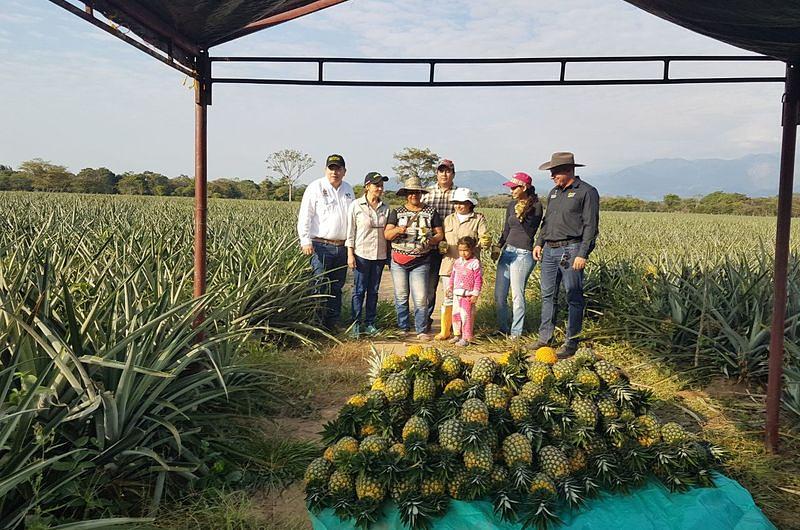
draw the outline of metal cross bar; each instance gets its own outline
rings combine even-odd
[[[494,58],[359,58],[289,57],[210,57],[211,62],[238,63],[281,63],[300,64],[317,63],[317,79],[295,79],[220,77],[212,77],[213,83],[244,84],[390,87],[418,87],[431,86],[454,87],[509,86],[544,86],[635,85],[686,84],[779,82],[785,82],[785,76],[689,77],[670,77],[670,65],[677,62],[699,62],[703,63],[722,62],[754,62],[777,61],[769,57],[759,56],[723,56],[644,56],[578,57]],[[516,64],[558,64],[560,68],[558,79],[525,79],[515,80],[441,81],[436,79],[436,66],[441,65],[456,65]],[[426,80],[391,81],[387,80],[357,80],[325,79],[325,64],[418,65],[427,67],[429,72]],[[566,71],[568,63],[648,63],[663,63],[663,70],[658,77],[639,77],[612,79],[568,79]]]

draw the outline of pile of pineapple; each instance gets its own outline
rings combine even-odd
[[[469,500],[486,498],[492,501],[499,518],[542,528],[557,522],[559,510],[577,507],[601,490],[624,491],[642,484],[654,475],[672,490],[713,485],[710,472],[720,464],[722,451],[688,433],[677,423],[661,424],[650,411],[650,394],[634,387],[623,372],[588,348],[582,348],[571,358],[558,361],[552,348],[541,348],[529,360],[524,351],[505,352],[497,361],[481,356],[473,364],[432,347],[411,346],[405,355],[373,353],[375,367],[370,388],[350,397],[335,420],[326,424],[323,439],[327,447],[323,456],[312,461],[305,475],[307,504],[313,512],[330,506],[341,519],[352,519],[363,529],[379,518],[382,504],[391,497],[397,505],[403,523],[412,528],[428,528],[431,519],[445,512],[450,499]]]

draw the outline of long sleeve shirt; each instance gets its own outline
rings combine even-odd
[[[488,232],[488,224],[485,216],[481,213],[472,211],[463,222],[457,213],[452,213],[444,219],[444,232],[445,240],[448,245],[448,251],[446,255],[442,260],[439,272],[439,276],[448,276],[452,270],[453,264],[459,257],[458,250],[458,241],[461,237],[470,236],[474,238],[478,241],[478,245],[475,250],[475,257],[480,260],[480,239]]]
[[[466,260],[460,256],[454,263],[449,279],[449,288],[454,295],[463,296],[475,296],[479,295],[482,287],[483,279],[480,261],[474,257]]]
[[[373,260],[382,260],[387,258],[387,242],[384,236],[384,231],[389,213],[389,208],[384,202],[379,202],[376,209],[371,207],[365,196],[351,202],[349,208],[347,234],[345,245],[349,248],[353,248],[356,255],[364,259]]]
[[[297,230],[301,246],[312,245],[312,238],[319,238],[343,241],[347,239],[347,222],[349,205],[354,199],[354,193],[351,185],[343,181],[337,190],[330,183],[327,178],[323,177],[312,182],[306,189],[303,195],[298,216]]]
[[[533,249],[536,234],[543,216],[543,210],[541,202],[537,201],[532,211],[521,221],[517,217],[515,209],[517,201],[513,201],[507,206],[503,231],[499,240],[499,245],[502,246],[506,244],[522,249],[529,250]]]
[[[599,231],[599,193],[595,188],[576,176],[574,182],[569,186],[563,189],[555,187],[550,191],[547,208],[542,222],[542,226],[537,241],[537,246],[543,246],[546,241],[580,240],[580,245],[577,255],[583,258],[587,258],[593,247]]]

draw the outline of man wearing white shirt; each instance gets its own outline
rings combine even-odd
[[[331,154],[326,161],[325,176],[309,184],[302,197],[298,219],[297,229],[303,254],[311,257],[311,264],[315,275],[321,283],[328,282],[320,291],[331,296],[326,300],[321,322],[326,328],[333,329],[337,326],[341,312],[342,290],[346,278],[347,252],[346,246],[348,209],[355,196],[351,185],[343,181],[346,171],[344,158],[338,154]]]

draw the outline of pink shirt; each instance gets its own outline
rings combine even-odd
[[[480,261],[474,257],[468,260],[460,257],[453,263],[453,269],[450,275],[449,287],[454,295],[463,296],[479,296],[482,285],[482,271]]]

